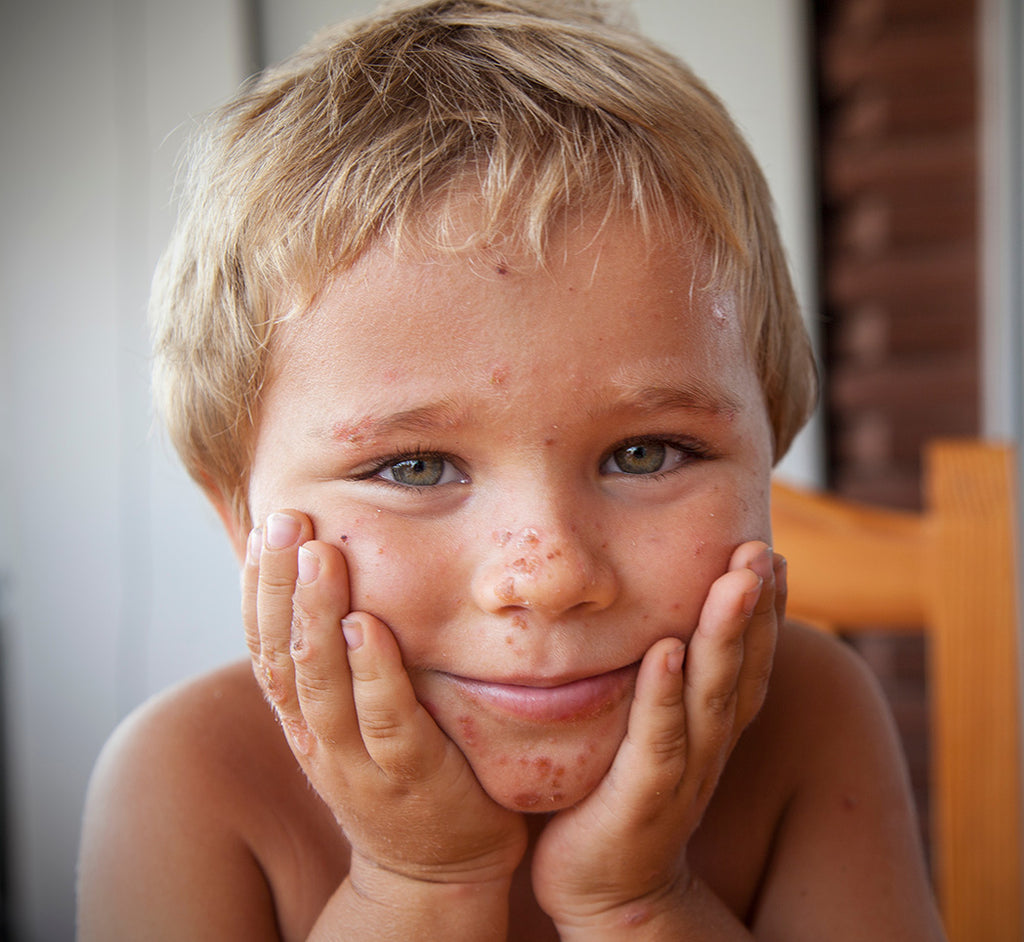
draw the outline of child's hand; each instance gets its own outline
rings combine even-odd
[[[276,710],[291,749],[312,784],[333,813],[352,847],[351,880],[364,882],[361,892],[374,893],[367,884],[396,875],[431,884],[483,884],[509,880],[525,849],[525,824],[520,816],[497,805],[483,791],[458,747],[445,736],[416,698],[393,635],[381,621],[365,613],[350,613],[347,569],[342,552],[330,544],[312,541],[312,526],[305,516],[292,511],[268,516],[264,530],[252,533],[243,576],[243,617],[254,670],[265,695]]]
[[[555,816],[541,835],[531,869],[537,900],[558,925],[564,939],[577,932],[584,938],[597,938],[601,928],[641,924],[683,904],[692,878],[687,866],[686,846],[702,817],[739,735],[764,703],[777,633],[785,608],[785,562],[762,543],[746,543],[734,552],[727,572],[712,585],[695,632],[685,648],[677,639],[663,639],[650,648],[642,661],[625,738],[605,779],[582,803]]]

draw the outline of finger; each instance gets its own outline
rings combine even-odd
[[[367,752],[386,777],[395,782],[426,781],[438,771],[454,746],[443,734],[417,699],[393,635],[384,623],[367,613],[354,612],[345,619],[342,626],[347,643],[353,695],[360,733]]]
[[[279,711],[287,706],[294,706],[294,670],[290,653],[293,610],[292,601],[296,586],[298,566],[298,547],[312,537],[312,526],[306,516],[293,511],[271,513],[263,525],[263,543],[259,559],[259,572],[256,593],[256,619],[259,637],[258,679],[268,699]]]
[[[758,712],[765,700],[772,672],[779,628],[785,607],[785,559],[769,550],[759,557],[753,569],[763,580],[761,594],[744,636],[744,655],[738,686],[736,718],[736,737],[740,734]]]
[[[254,670],[258,667],[260,648],[260,638],[257,614],[257,595],[259,571],[259,561],[263,543],[263,533],[261,528],[254,528],[250,533],[247,541],[246,556],[242,569],[241,585],[242,593],[241,610],[246,642]]]
[[[777,622],[779,628],[783,624],[788,600],[788,564],[786,559],[778,554],[774,554],[773,563],[773,568],[775,579],[775,606]]]
[[[341,628],[342,619],[349,613],[349,586],[347,566],[340,550],[330,544],[310,540],[299,548],[297,558],[297,579],[293,597],[290,648],[296,694],[295,717],[301,724],[290,732],[298,734],[294,745],[308,755],[316,743],[357,751],[364,756],[357,726],[345,641]]]
[[[704,781],[714,786],[735,737],[739,681],[744,660],[745,632],[762,597],[762,580],[753,570],[742,568],[727,572],[713,584],[687,650],[683,697],[689,735],[688,760],[696,768],[706,769]]]
[[[641,664],[629,716],[626,736],[608,775],[609,785],[615,789],[623,810],[631,815],[633,821],[656,817],[662,805],[670,799],[686,768],[687,736],[683,692],[682,668],[685,648],[680,639],[668,638],[658,642],[647,651]]]

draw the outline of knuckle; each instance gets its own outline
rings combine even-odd
[[[402,731],[402,723],[398,711],[385,707],[376,707],[369,709],[365,709],[359,713],[359,725],[364,735],[377,740],[390,740],[397,739]]]
[[[737,690],[733,688],[724,692],[710,692],[706,694],[703,701],[705,712],[714,720],[722,722],[730,721],[735,711],[737,700]]]
[[[296,581],[296,574],[293,566],[287,569],[267,566],[261,569],[259,577],[259,587],[261,591],[276,595],[286,595],[291,596],[295,589]]]
[[[665,729],[652,736],[647,744],[647,754],[654,760],[670,761],[682,759],[686,756],[687,737],[684,729]]]
[[[311,704],[321,704],[331,699],[335,687],[329,678],[315,674],[296,671],[296,687],[301,700],[307,701]]]
[[[289,704],[291,700],[291,684],[287,681],[284,669],[266,656],[261,656],[256,672],[257,679],[266,697],[275,707],[280,708]]]

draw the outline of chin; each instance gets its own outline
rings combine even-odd
[[[485,790],[496,802],[504,807],[517,812],[542,814],[561,810],[579,803],[595,789],[606,773],[610,762],[599,769],[580,770],[568,768],[555,760],[540,756],[533,760],[523,758],[524,768],[515,770],[507,777],[487,775],[482,783]]]
[[[576,805],[588,796],[604,778],[610,768],[625,732],[625,725],[600,724],[606,727],[598,731],[587,730],[585,735],[559,735],[539,737],[502,748],[481,750],[462,746],[484,790],[499,804],[511,810],[527,813],[544,813],[557,811]]]

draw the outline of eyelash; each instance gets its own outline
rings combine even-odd
[[[407,492],[424,492],[439,485],[423,485],[419,486],[401,483],[380,476],[385,470],[395,467],[404,462],[412,462],[423,459],[438,458],[450,465],[466,478],[454,457],[442,451],[426,448],[417,448],[411,451],[389,456],[378,461],[368,470],[353,475],[353,480],[362,481],[372,481],[381,485]]]
[[[611,472],[620,476],[646,482],[658,481],[696,462],[711,460],[717,456],[704,442],[690,438],[677,438],[666,436],[642,436],[625,439],[612,447],[601,458],[599,468],[603,469],[617,453],[627,448],[648,445],[664,446],[677,452],[682,456],[678,462],[670,467],[647,473]],[[406,492],[426,492],[441,485],[419,485],[407,484],[381,477],[382,472],[406,462],[412,462],[424,459],[440,459],[463,475],[462,484],[466,478],[455,458],[448,453],[423,447],[381,459],[370,468],[351,477],[355,481],[370,481]]]
[[[656,482],[685,468],[696,462],[713,460],[717,455],[702,441],[686,437],[680,438],[669,436],[650,435],[626,439],[610,448],[601,460],[600,468],[604,468],[613,458],[615,454],[627,448],[648,445],[659,445],[672,449],[680,454],[680,460],[671,466],[649,473],[630,473],[620,469],[617,473],[620,476],[633,479],[639,482]]]

